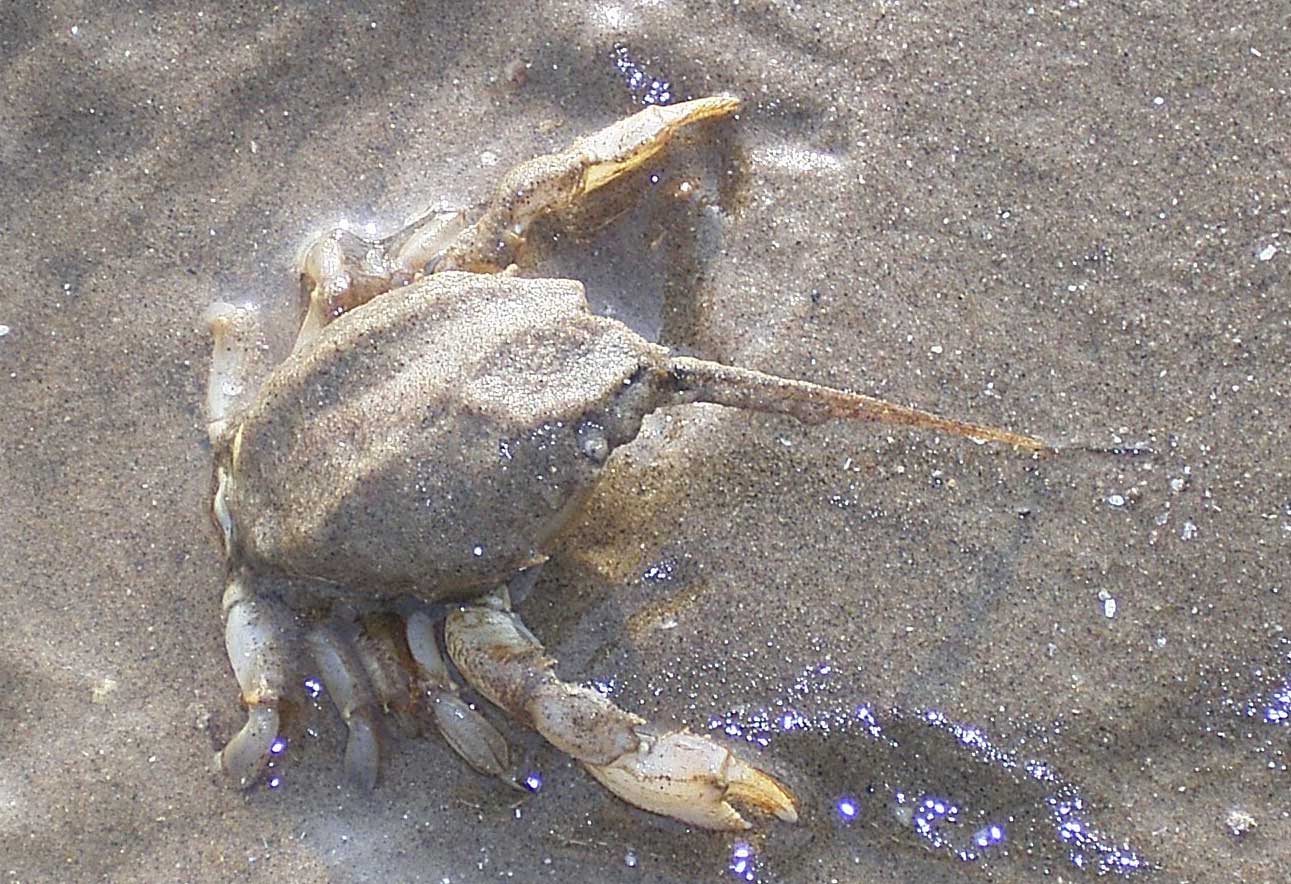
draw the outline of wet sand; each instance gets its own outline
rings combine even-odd
[[[465,768],[437,738],[395,746],[374,795],[342,785],[343,726],[327,708],[290,750],[279,790],[231,791],[207,771],[211,755],[243,720],[220,626],[221,558],[205,509],[211,468],[202,407],[209,343],[200,315],[217,298],[264,305],[285,347],[297,317],[296,253],[312,233],[341,221],[386,230],[426,206],[475,206],[504,168],[634,111],[655,77],[678,99],[730,90],[748,102],[739,119],[696,131],[639,184],[641,204],[604,232],[547,231],[531,272],[583,278],[594,304],[678,349],[1071,442],[1152,447],[1139,457],[1073,451],[1040,460],[968,442],[853,425],[805,426],[695,406],[652,417],[562,542],[522,614],[574,680],[604,682],[622,704],[655,719],[723,729],[802,795],[801,825],[762,824],[746,840],[758,881],[1070,881],[1138,867],[1149,881],[1283,881],[1291,836],[1287,800],[1291,564],[1291,337],[1287,29],[1267,5],[1108,8],[1094,4],[859,6],[538,4],[519,18],[504,4],[380,7],[305,4],[237,14],[195,4],[144,14],[128,3],[8,7],[0,22],[3,291],[0,312],[0,870],[6,881],[679,881],[728,879],[738,838],[694,831],[621,805],[566,759],[515,727],[506,732],[545,787],[523,802]],[[616,43],[647,73],[634,92]]]

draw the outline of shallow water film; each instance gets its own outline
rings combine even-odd
[[[1291,838],[1287,761],[1291,745],[1291,198],[1287,19],[1267,4],[934,3],[664,3],[278,4],[249,9],[206,4],[32,3],[0,10],[0,239],[6,256],[0,310],[0,870],[6,881],[744,881],[778,882],[1285,881]],[[478,210],[506,169],[642,109],[724,92],[744,99],[738,115],[698,127],[606,197],[533,230],[522,274],[582,280],[592,308],[679,352],[850,390],[1051,440],[1061,450],[1041,456],[903,428],[797,422],[700,404],[653,413],[556,539],[540,577],[516,608],[571,682],[590,686],[641,717],[713,736],[789,785],[801,801],[796,825],[760,817],[740,833],[702,831],[625,805],[561,752],[466,692],[509,741],[519,789],[474,772],[437,736],[387,735],[376,789],[353,789],[344,773],[346,730],[318,673],[302,660],[291,724],[272,741],[270,773],[247,791],[228,787],[210,761],[247,718],[223,642],[224,555],[210,513],[213,456],[204,409],[212,343],[202,317],[213,301],[256,306],[266,323],[265,362],[286,357],[301,319],[300,254],[336,225],[378,239],[430,209]]]

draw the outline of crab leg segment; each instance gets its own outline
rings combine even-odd
[[[455,212],[428,212],[391,236],[379,241],[366,240],[343,228],[333,229],[314,242],[306,251],[302,265],[302,281],[309,293],[309,303],[294,349],[299,350],[314,340],[320,330],[337,317],[388,291],[412,282],[432,259],[460,234],[465,226],[463,213]]]
[[[666,106],[652,106],[577,141],[563,151],[534,158],[512,168],[502,179],[482,216],[447,249],[434,270],[500,271],[515,261],[529,227],[542,216],[565,209],[592,191],[641,166],[659,152],[681,128],[703,120],[727,116],[740,108],[740,100],[734,96],[719,95]]]
[[[378,773],[380,756],[377,732],[375,695],[363,667],[352,645],[329,627],[317,627],[310,631],[306,640],[318,667],[322,681],[348,729],[348,737],[345,755],[346,773],[357,786],[368,790],[374,789]]]
[[[392,613],[373,613],[360,618],[353,646],[377,700],[403,736],[413,736],[422,724],[436,728],[456,752],[477,771],[506,780],[509,772],[509,749],[504,739],[487,719],[460,697],[436,644],[433,620],[424,611],[416,610],[405,618]]]
[[[221,770],[243,788],[251,786],[263,771],[280,727],[279,704],[287,689],[288,680],[286,662],[291,635],[287,612],[274,603],[256,596],[240,577],[236,577],[229,582],[223,597],[223,607],[226,623],[226,650],[240,688],[248,717],[246,724],[216,756],[216,762]]]
[[[205,318],[213,336],[213,348],[207,388],[208,435],[212,443],[219,444],[237,416],[254,397],[262,377],[269,372],[257,313],[254,309],[216,302],[207,309]]]
[[[534,728],[558,749],[580,760],[591,774],[617,795],[636,806],[703,828],[739,831],[750,827],[731,802],[736,801],[793,823],[797,818],[795,798],[785,786],[706,737],[680,729],[659,731],[640,717],[619,708],[595,690],[561,681],[553,671],[555,661],[544,655],[542,646],[513,612],[496,608],[472,607],[451,613],[445,626],[449,656],[472,687],[524,724]]]
[[[505,740],[487,719],[459,696],[457,685],[452,681],[436,642],[430,617],[422,611],[416,611],[407,618],[407,643],[416,666],[419,693],[428,705],[437,728],[454,751],[476,770],[489,776],[504,777],[509,769],[509,749]]]
[[[361,663],[375,697],[393,730],[402,737],[411,738],[418,734],[418,726],[415,715],[416,695],[411,676],[412,663],[403,640],[403,619],[392,612],[372,612],[349,624],[355,654]]]
[[[748,410],[791,415],[804,423],[815,424],[837,419],[865,420],[943,432],[983,442],[995,442],[1030,451],[1053,451],[1056,447],[1040,439],[998,428],[943,417],[881,399],[690,357],[672,357],[667,363],[674,394],[673,403],[706,402]]]

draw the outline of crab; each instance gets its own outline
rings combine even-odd
[[[511,778],[508,743],[481,709],[463,698],[458,677],[507,716],[535,730],[627,803],[700,827],[727,831],[751,826],[740,810],[796,821],[798,800],[790,787],[709,736],[646,721],[590,687],[566,682],[512,606],[531,587],[557,533],[577,513],[614,450],[636,438],[645,414],[692,401],[784,415],[809,423],[840,419],[878,421],[934,430],[1033,451],[1049,447],[1038,438],[946,418],[867,396],[670,353],[615,320],[591,314],[579,281],[520,276],[526,234],[540,217],[560,214],[616,178],[649,162],[680,129],[737,112],[739,99],[722,95],[642,110],[556,152],[512,167],[473,224],[460,213],[430,213],[389,238],[370,243],[345,230],[331,231],[306,251],[301,278],[309,299],[292,353],[268,368],[255,309],[216,303],[207,314],[214,340],[207,401],[214,465],[212,512],[226,559],[225,643],[248,718],[215,759],[234,785],[256,783],[280,745],[284,718],[303,698],[300,660],[311,660],[347,728],[346,774],[365,789],[378,780],[383,730],[412,735],[434,728],[473,769],[505,781]]]

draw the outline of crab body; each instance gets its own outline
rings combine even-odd
[[[588,313],[581,284],[574,281],[442,272],[397,289],[326,326],[308,349],[299,350],[273,372],[238,428],[232,447],[228,504],[236,553],[249,563],[359,588],[365,596],[410,594],[429,601],[483,594],[544,559],[550,539],[590,490],[610,451],[637,435],[643,415],[658,403],[667,354],[620,324]]]
[[[207,401],[215,460],[213,513],[226,553],[227,582],[223,600],[226,648],[247,709],[247,722],[216,756],[219,767],[240,786],[255,782],[267,764],[299,686],[297,656],[311,659],[349,731],[345,768],[365,788],[376,784],[384,723],[404,735],[434,727],[474,769],[510,780],[508,744],[480,709],[464,700],[439,647],[438,618],[451,663],[477,693],[575,758],[614,793],[640,807],[712,829],[747,828],[735,802],[792,822],[797,809],[793,791],[717,742],[681,728],[652,725],[587,687],[561,681],[541,644],[511,609],[510,590],[531,584],[554,539],[594,485],[612,450],[637,436],[644,415],[666,405],[702,401],[816,422],[838,418],[902,423],[1037,450],[1039,440],[842,391],[669,353],[616,321],[590,313],[579,281],[521,278],[515,265],[532,222],[562,210],[655,155],[680,127],[737,111],[738,99],[720,96],[645,110],[554,153],[515,166],[473,225],[456,212],[427,216],[385,240],[367,243],[348,231],[332,231],[309,249],[302,271],[311,297],[290,357],[266,371],[255,311],[218,304],[208,313],[215,339]],[[320,621],[316,609],[337,597],[348,602]]]

